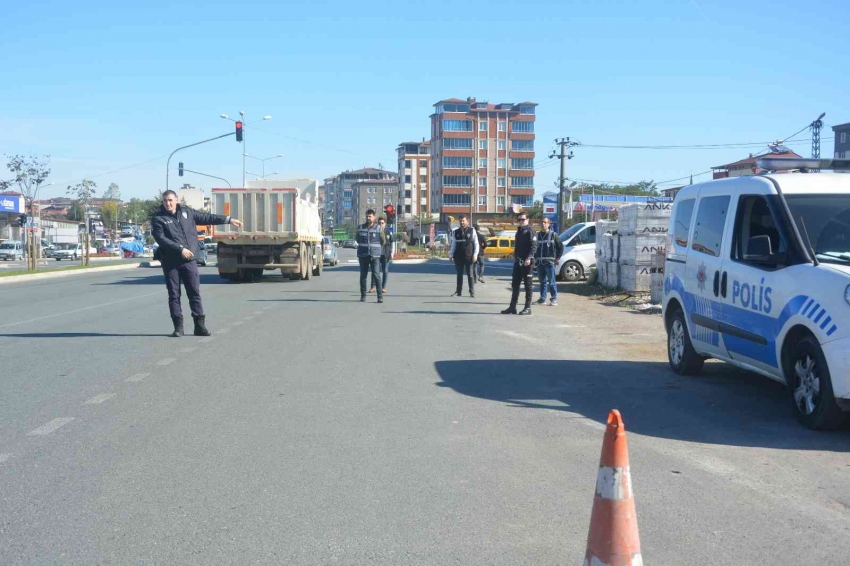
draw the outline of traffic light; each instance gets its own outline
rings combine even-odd
[[[26,224],[27,217],[25,214],[21,214],[19,218],[20,223],[21,227],[24,227]]]
[[[183,162],[179,162],[178,167],[178,175],[182,177],[184,174],[184,166]]]
[[[387,225],[392,225],[396,213],[393,205],[389,204],[384,206],[384,211],[387,223]]]
[[[238,142],[242,142],[243,140],[243,123],[240,121],[236,121],[235,124],[235,129],[236,141]]]

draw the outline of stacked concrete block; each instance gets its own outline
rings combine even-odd
[[[651,262],[651,279],[650,286],[651,302],[658,305],[662,300],[665,275],[665,259],[666,257],[664,253],[657,253],[653,255]]]
[[[669,224],[672,205],[668,203],[645,203],[624,206],[620,209],[618,224],[619,243],[620,285],[624,290],[631,292],[650,292],[652,287],[653,259],[655,255],[664,253],[666,244],[666,236]]]

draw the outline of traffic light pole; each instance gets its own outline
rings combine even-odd
[[[232,189],[232,185],[226,179],[219,177],[191,170],[185,169],[184,167],[184,171],[187,172],[203,176],[220,180],[226,183],[227,183],[228,187]]]
[[[170,161],[174,154],[181,150],[185,149],[206,143],[220,139],[228,136],[235,135],[235,131],[224,135],[223,135],[208,139],[191,144],[177,148],[170,154],[167,161],[166,180],[166,190],[170,190],[169,183]]]

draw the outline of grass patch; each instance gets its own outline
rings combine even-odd
[[[103,267],[118,265],[127,265],[127,262],[105,262],[101,264],[86,266],[76,265],[64,267],[45,269],[40,269],[35,271],[19,270],[8,271],[0,272],[0,278],[23,275],[33,275],[41,273],[46,273],[70,271],[96,269]]]

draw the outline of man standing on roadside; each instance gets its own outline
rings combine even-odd
[[[386,220],[382,217],[378,219],[378,224],[381,231],[381,240],[382,250],[380,258],[380,269],[382,276],[382,292],[387,293],[388,267],[392,257],[392,242],[391,235],[386,228]],[[374,293],[376,289],[377,281],[373,273],[371,287],[368,293]]]
[[[473,264],[478,260],[479,248],[479,243],[475,231],[469,224],[468,218],[464,215],[459,215],[460,227],[454,231],[452,243],[449,255],[450,261],[454,260],[456,271],[456,290],[455,295],[462,296],[463,274],[467,275],[470,297],[475,297],[474,290],[474,281],[472,269]]]
[[[475,265],[475,279],[480,283],[485,283],[483,276],[484,272],[485,250],[487,246],[487,241],[485,236],[483,236],[480,230],[480,226],[476,224],[474,227],[479,245],[479,251],[478,260]]]
[[[549,218],[544,217],[542,221],[542,229],[537,235],[538,243],[536,257],[538,278],[541,286],[540,295],[537,304],[545,304],[548,289],[551,298],[549,306],[557,306],[557,289],[555,277],[557,266],[563,253],[563,244],[558,235],[551,228]]]
[[[158,254],[165,277],[169,300],[169,308],[174,327],[173,337],[183,336],[184,332],[180,285],[182,281],[187,294],[194,323],[194,336],[209,336],[210,332],[205,325],[205,316],[201,300],[199,275],[196,259],[199,255],[197,223],[204,225],[214,225],[231,224],[239,228],[243,224],[237,219],[226,216],[201,212],[179,205],[177,194],[171,189],[162,194],[162,205],[154,214],[151,220],[152,234],[158,245]]]
[[[377,303],[383,303],[383,288],[382,275],[379,270],[381,253],[383,249],[384,235],[375,221],[375,213],[374,209],[368,209],[365,216],[366,222],[358,227],[357,238],[358,245],[357,252],[360,268],[360,302],[365,302],[367,290],[367,278],[370,268],[373,275],[374,284],[377,291]]]
[[[504,314],[518,314],[516,309],[519,295],[520,281],[525,285],[525,307],[518,315],[531,315],[531,307],[533,291],[532,286],[532,277],[533,261],[536,253],[537,243],[536,235],[528,223],[528,215],[522,211],[517,218],[519,225],[515,238],[515,245],[514,262],[512,274],[512,293],[510,307],[500,312]]]

